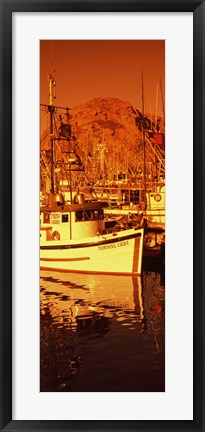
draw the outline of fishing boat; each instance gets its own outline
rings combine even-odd
[[[61,120],[61,125],[58,131],[54,125],[54,115],[60,107],[54,106],[54,92],[55,82],[52,73],[49,78],[49,105],[44,105],[50,117],[50,153],[51,157],[50,166],[50,176],[51,184],[50,193],[47,198],[47,203],[40,207],[40,269],[67,272],[105,274],[128,275],[140,275],[142,271],[142,264],[144,233],[144,228],[133,228],[122,231],[105,234],[105,230],[104,209],[108,204],[91,197],[87,198],[79,189],[78,185],[74,188],[72,180],[72,174],[79,169],[79,158],[72,146],[72,140],[71,127],[69,122],[65,123]],[[66,153],[67,157],[63,164],[68,167],[69,183],[69,199],[65,200],[55,180],[56,167],[58,166],[55,156],[55,146],[62,142],[67,142],[67,148]]]
[[[148,222],[149,226],[165,228],[165,186],[156,187],[154,184],[150,189],[146,191],[146,208],[143,200],[141,200],[142,193],[144,193],[144,189],[135,187],[132,188],[128,186],[126,187],[124,186],[123,192],[130,195],[133,190],[135,194],[135,200],[128,200],[124,203],[120,200],[114,205],[110,206],[108,201],[108,208],[105,209],[105,215],[113,218],[122,216],[131,215],[135,218],[139,217],[139,215],[143,213],[146,218]]]

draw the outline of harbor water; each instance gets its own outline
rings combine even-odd
[[[144,271],[142,277],[69,274],[41,271],[40,286],[40,338],[41,342],[40,353],[40,392],[165,392],[165,286],[163,273],[153,271]]]

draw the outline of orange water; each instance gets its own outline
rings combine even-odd
[[[165,290],[163,277],[160,273],[152,272],[144,272],[142,279],[137,277],[78,275],[57,273],[41,272],[40,286],[41,320],[41,365],[40,369],[41,379],[41,391],[57,392],[64,391],[72,392],[85,391],[120,391],[165,391],[165,359],[164,348],[165,344],[164,311],[164,304]]]

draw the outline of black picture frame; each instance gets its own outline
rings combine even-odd
[[[204,110],[205,88],[204,84],[205,68],[205,5],[203,0],[165,0],[157,1],[153,0],[115,1],[77,1],[37,0],[33,1],[5,0],[0,0],[1,65],[1,102],[0,131],[1,135],[0,156],[1,177],[0,186],[0,197],[1,209],[0,213],[1,247],[0,273],[1,277],[0,302],[1,310],[0,316],[1,358],[0,356],[1,380],[0,405],[1,417],[0,421],[1,431],[33,431],[92,430],[107,431],[111,430],[164,431],[205,431],[204,388],[204,381],[205,371],[203,363],[204,359],[204,336],[205,332],[204,321],[205,312],[204,305],[204,248],[205,244],[204,227],[204,183],[205,179],[204,164],[205,123]],[[194,172],[194,281],[194,301],[193,305],[194,313],[194,384],[193,388],[194,414],[193,420],[175,421],[132,421],[107,421],[79,421],[12,421],[12,198],[12,73],[12,12],[62,12],[64,11],[87,12],[193,12],[194,26],[194,34],[193,38],[194,50],[194,158],[193,162]],[[181,216],[180,220],[183,227],[183,220]],[[183,306],[186,307],[186,298]]]

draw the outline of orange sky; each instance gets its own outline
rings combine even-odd
[[[129,41],[121,40],[114,41],[96,40],[64,40],[60,41],[40,41],[40,83],[41,89],[40,102],[48,104],[48,76],[52,69],[55,69],[56,92],[56,105],[72,107],[79,105],[95,97],[105,97],[109,96],[118,98],[129,102],[136,108],[142,110],[141,76],[143,71],[144,80],[145,112],[151,112],[156,115],[157,85],[158,83],[158,103],[157,114],[163,116],[162,103],[162,95],[160,87],[160,78],[162,83],[163,97],[165,99],[164,89],[165,83],[165,41],[139,41],[133,40]]]

